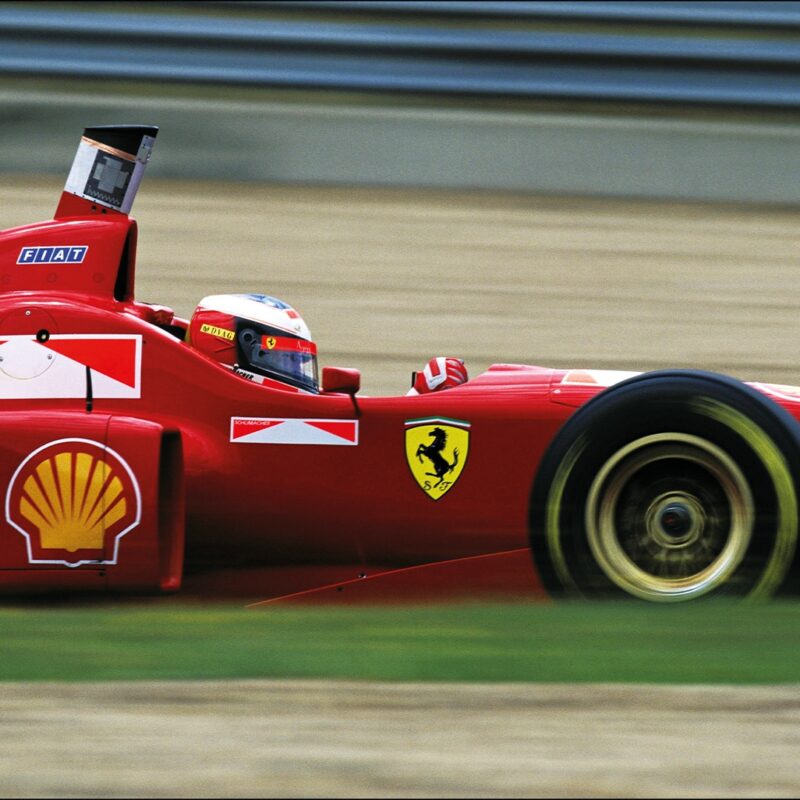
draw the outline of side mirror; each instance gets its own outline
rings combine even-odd
[[[325,366],[322,371],[322,388],[323,392],[339,393],[345,393],[350,395],[354,395],[360,390],[361,380],[360,371],[356,369]]]

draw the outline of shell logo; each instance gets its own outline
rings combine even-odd
[[[76,438],[51,441],[29,454],[16,469],[6,494],[6,520],[26,538],[28,558],[30,564],[61,564],[71,567],[87,564],[103,565],[117,563],[120,539],[139,524],[141,517],[141,495],[137,481],[129,466],[116,452],[93,440]]]

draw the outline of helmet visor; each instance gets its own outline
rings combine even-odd
[[[317,352],[315,343],[305,339],[290,336],[267,333],[260,335],[251,330],[245,330],[239,337],[245,359],[250,368],[301,388],[316,392],[319,390],[317,360],[316,356]]]

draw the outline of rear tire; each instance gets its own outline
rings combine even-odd
[[[676,370],[643,374],[608,389],[581,408],[566,422],[547,450],[539,468],[532,492],[530,517],[532,554],[547,589],[557,595],[619,597],[630,596],[650,601],[669,602],[691,600],[712,594],[766,598],[784,584],[794,562],[798,535],[798,490],[795,476],[800,475],[800,427],[790,414],[759,392],[728,377],[705,372]]]

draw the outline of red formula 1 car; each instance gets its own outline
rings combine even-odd
[[[7,593],[37,591],[172,592],[184,587],[197,592],[236,591],[268,601],[297,597],[337,600],[494,596],[629,596],[658,602],[721,594],[761,597],[796,588],[797,565],[800,388],[744,383],[712,373],[680,370],[639,374],[498,364],[468,381],[460,361],[435,360],[406,397],[360,397],[357,370],[326,367],[318,384],[315,345],[295,309],[267,295],[216,295],[203,300],[191,321],[177,318],[170,309],[134,300],[137,226],[128,215],[157,133],[144,125],[86,128],[54,219],[0,233],[0,480],[5,504],[0,530],[0,588]]]

